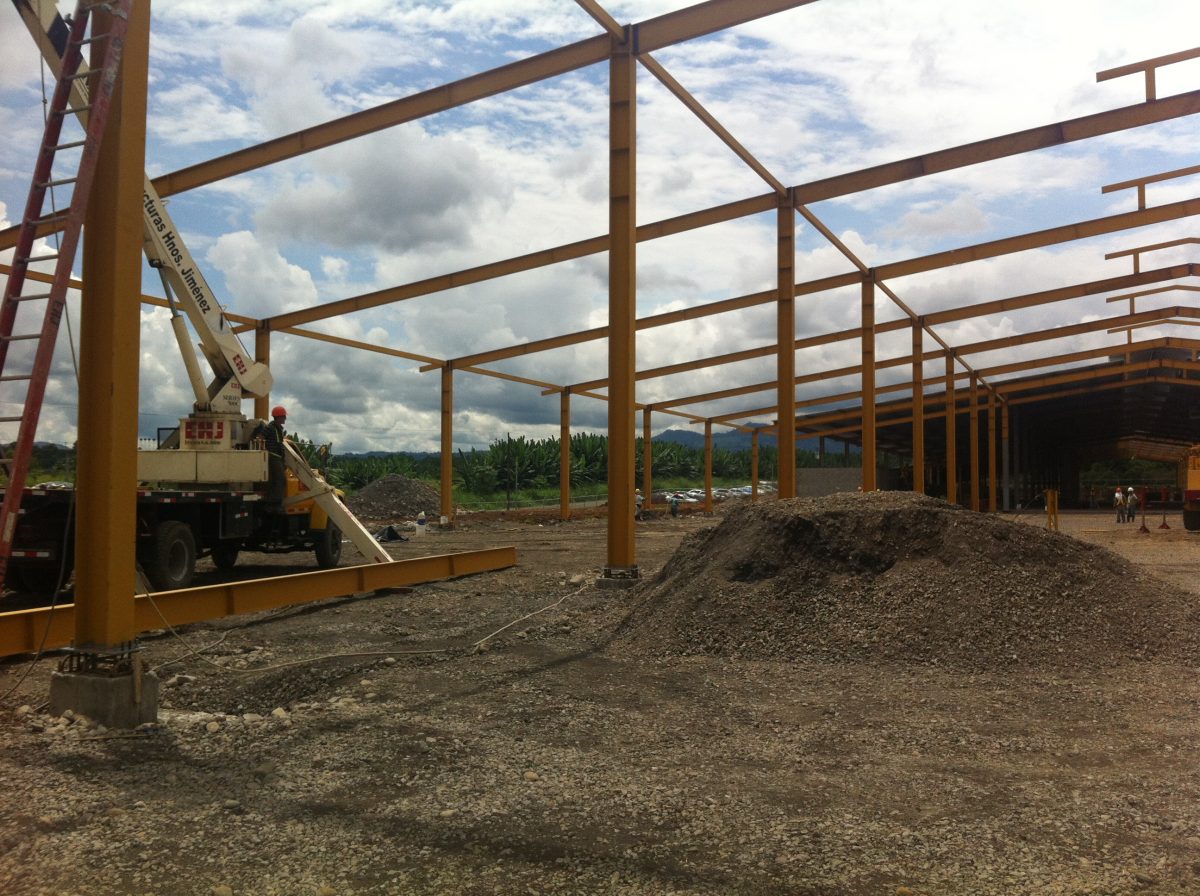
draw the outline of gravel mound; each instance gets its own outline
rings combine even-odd
[[[357,517],[375,520],[412,520],[423,510],[428,518],[437,520],[440,506],[440,491],[424,483],[393,472],[366,486],[354,495],[347,498],[347,504]]]
[[[941,666],[982,671],[1018,667],[1102,667],[1148,658],[1191,664],[1200,661],[1200,617],[1194,596],[1145,574],[1111,551],[1034,526],[962,509],[933,498],[898,492],[869,492],[745,505],[732,509],[718,526],[689,536],[655,578],[642,586],[647,591],[618,632],[615,647],[661,655],[717,654],[754,659],[800,658]]]

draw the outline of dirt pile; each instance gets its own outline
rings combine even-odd
[[[968,511],[935,499],[895,492],[873,492],[745,505],[732,509],[718,527],[689,536],[656,578],[642,586],[646,591],[617,636],[620,647],[660,654],[720,654],[755,659],[797,658],[930,665],[979,670],[1057,666],[1102,667],[1150,657],[1190,664],[1200,661],[1200,616],[1193,596],[1150,576],[1108,550],[1036,527]]]
[[[439,491],[425,483],[394,473],[385,476],[368,485],[347,499],[348,506],[360,518],[382,521],[413,520],[422,511],[432,520],[436,521],[439,515],[440,501]]]

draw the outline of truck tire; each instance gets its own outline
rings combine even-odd
[[[1185,508],[1183,511],[1183,522],[1185,530],[1192,532],[1200,530],[1200,509],[1193,510]]]
[[[139,559],[150,582],[158,592],[189,587],[194,577],[196,554],[196,542],[190,526],[179,520],[166,520],[158,523],[150,540],[142,545]]]
[[[340,529],[330,521],[326,528],[321,530],[314,530],[314,551],[318,566],[323,569],[333,568],[339,565],[342,549],[342,534]]]
[[[223,572],[228,572],[234,568],[240,552],[240,544],[221,544],[214,547],[211,552],[211,558],[214,565],[217,569]]]

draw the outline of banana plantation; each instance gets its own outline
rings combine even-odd
[[[454,461],[455,488],[476,496],[509,495],[541,488],[557,489],[560,479],[560,442],[558,438],[536,439],[509,436],[494,441],[486,450],[457,451]],[[333,483],[351,493],[391,473],[436,482],[439,477],[439,458],[435,455],[393,454],[367,457],[333,456],[326,460],[314,458]],[[671,487],[704,481],[704,451],[671,441],[651,441],[653,481]],[[603,489],[607,482],[608,456],[608,436],[580,432],[570,437],[570,482],[573,490]],[[751,476],[751,451],[714,448],[712,462],[714,480],[748,484]],[[777,449],[766,445],[759,450],[758,473],[759,479],[775,479],[777,472]],[[817,456],[812,452],[798,451],[798,466],[817,466]],[[641,479],[643,459],[642,439],[638,438],[635,449],[637,476]],[[320,451],[307,442],[304,451]],[[835,464],[842,458],[831,458]]]

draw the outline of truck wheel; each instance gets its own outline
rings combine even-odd
[[[228,572],[234,568],[240,552],[240,546],[237,544],[222,544],[213,548],[211,552],[211,558],[214,565],[219,571]]]
[[[342,549],[342,534],[340,529],[330,521],[324,530],[316,530],[314,534],[314,551],[318,566],[323,569],[333,568],[339,565]]]
[[[1183,511],[1183,522],[1185,530],[1190,532],[1200,530],[1200,509],[1194,510],[1185,509]]]
[[[156,526],[152,539],[142,548],[140,560],[150,582],[158,591],[173,590],[188,587],[193,580],[196,556],[196,541],[191,529],[186,523],[175,520],[165,520]]]

